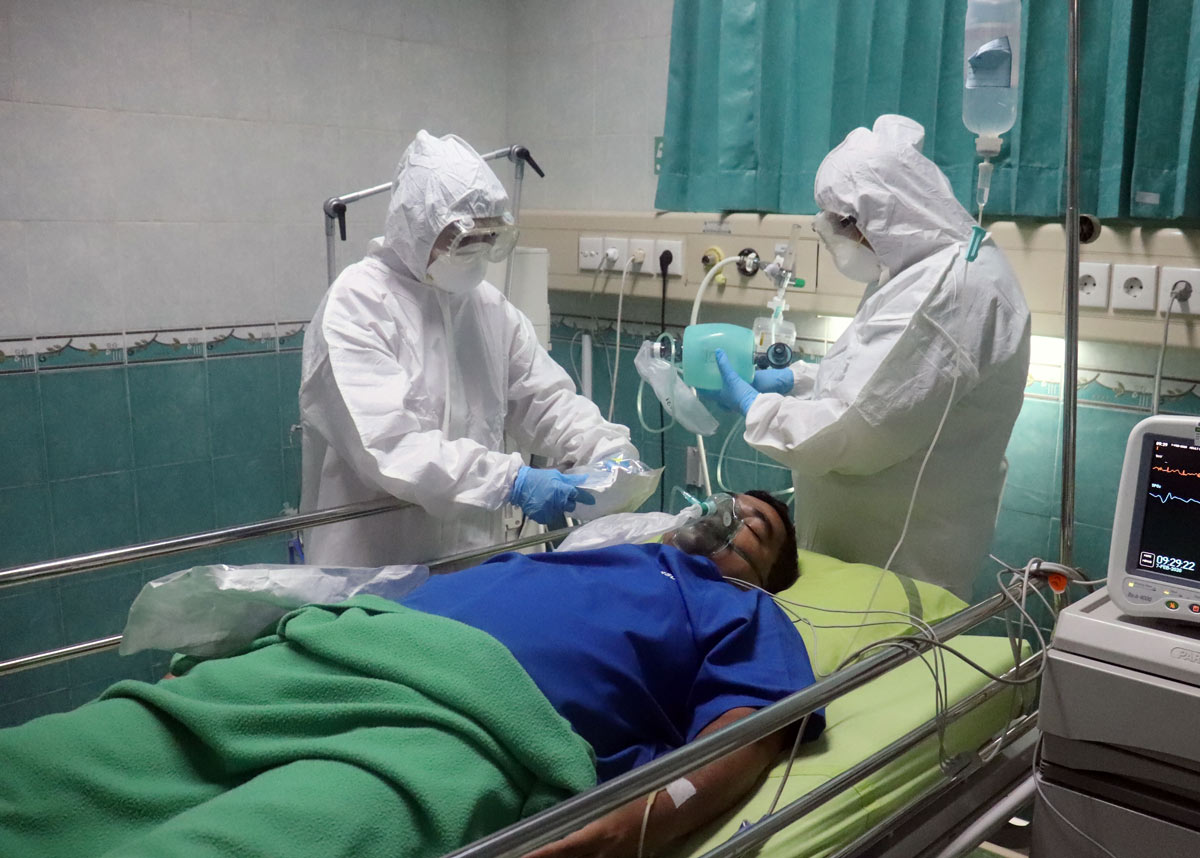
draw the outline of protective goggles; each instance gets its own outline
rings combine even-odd
[[[519,232],[510,215],[506,213],[501,217],[477,221],[469,217],[460,218],[447,226],[439,238],[436,246],[452,257],[473,257],[483,253],[491,261],[496,262],[506,259],[516,245]]]
[[[813,218],[812,229],[824,238],[837,237],[843,237],[858,244],[865,238],[858,228],[856,218],[852,215],[842,216],[831,212],[821,211]]]

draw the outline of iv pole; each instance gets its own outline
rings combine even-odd
[[[341,240],[345,241],[347,237],[346,222],[346,211],[349,204],[392,190],[392,181],[376,186],[332,197],[326,200],[324,205],[328,284],[332,284],[337,275],[336,250],[333,223],[337,222]],[[489,152],[480,156],[486,161],[506,158],[514,164],[514,188],[511,203],[512,213],[515,219],[519,212],[525,164],[529,164],[540,177],[545,177],[544,172],[523,145],[517,144]],[[503,293],[508,297],[514,256],[510,254],[507,261]]]
[[[1066,210],[1065,225],[1067,244],[1065,280],[1065,348],[1062,383],[1062,431],[1061,442],[1062,474],[1059,563],[1069,566],[1073,565],[1074,537],[1078,354],[1078,292],[1080,227],[1078,175],[1079,171],[1079,110],[1078,97],[1079,75],[1079,41],[1078,0],[1067,0],[1068,11],[1066,180]]]

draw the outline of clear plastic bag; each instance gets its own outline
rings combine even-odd
[[[704,436],[712,435],[718,427],[718,422],[699,399],[694,391],[686,385],[673,364],[655,354],[656,343],[652,341],[643,341],[634,360],[635,367],[643,380],[650,384],[663,407],[685,430]]]
[[[133,601],[119,650],[124,655],[150,648],[207,658],[228,655],[241,651],[267,628],[290,611],[305,604],[338,602],[360,594],[372,594],[396,601],[413,590],[430,577],[428,567],[418,565],[371,568],[325,568],[312,566],[259,564],[244,566],[215,565],[191,567],[148,582]]]
[[[663,469],[650,467],[640,460],[615,456],[566,470],[567,475],[584,475],[587,479],[579,486],[594,497],[595,504],[577,504],[571,515],[583,521],[590,521],[605,516],[635,510],[657,490]]]
[[[587,550],[625,544],[636,544],[650,541],[699,516],[700,507],[690,506],[676,514],[657,512],[615,514],[594,520],[575,529],[566,537],[556,550],[561,551]]]

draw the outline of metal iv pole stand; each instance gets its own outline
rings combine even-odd
[[[345,213],[349,204],[392,190],[392,181],[365,189],[328,198],[324,203],[325,227],[327,258],[327,278],[330,286],[337,276],[336,251],[333,223],[337,221],[341,240],[345,241],[347,237]],[[480,155],[486,161],[506,158],[514,163],[514,187],[512,197],[512,212],[515,219],[519,212],[525,164],[529,164],[541,178],[546,175],[531,155],[527,147],[515,144]],[[514,257],[510,254],[507,261],[503,293],[508,297]]]
[[[1066,182],[1066,212],[1065,225],[1067,244],[1065,283],[1065,348],[1062,383],[1062,427],[1061,446],[1062,474],[1059,563],[1069,566],[1073,565],[1074,541],[1075,469],[1077,414],[1078,342],[1078,293],[1080,229],[1079,198],[1079,107],[1078,100],[1079,78],[1079,19],[1078,0],[1068,0]]]

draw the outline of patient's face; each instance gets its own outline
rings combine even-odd
[[[785,525],[774,509],[764,501],[745,494],[736,495],[739,514],[744,524],[734,538],[732,545],[736,550],[730,548],[722,549],[709,557],[724,577],[740,579],[766,589],[768,575],[786,540]],[[663,538],[664,544],[673,544],[671,533]]]

